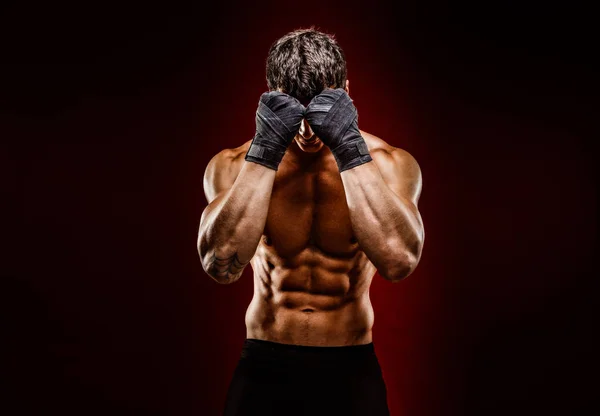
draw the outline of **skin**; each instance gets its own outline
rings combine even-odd
[[[315,135],[304,119],[300,130],[289,147],[277,171],[243,160],[251,140],[236,148],[223,150],[211,160],[205,172],[204,189],[209,204],[202,214],[198,239],[198,250],[204,270],[217,282],[227,284],[237,281],[248,263],[253,267],[254,295],[246,313],[247,337],[288,344],[316,346],[343,346],[371,343],[374,315],[369,296],[369,287],[376,271],[386,280],[398,282],[412,273],[420,260],[424,239],[423,223],[417,207],[422,185],[421,172],[415,159],[407,152],[361,130],[373,161],[340,173],[331,151]]]

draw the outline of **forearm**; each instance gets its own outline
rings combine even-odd
[[[372,162],[364,164],[341,173],[350,214],[351,221],[354,233],[362,249],[384,278],[394,281],[399,280],[409,275],[416,266],[420,257],[424,236],[420,215],[412,202],[404,199],[393,193],[384,181],[376,164]]]
[[[220,283],[229,283],[237,280],[244,268],[254,255],[264,229],[273,185],[276,171],[251,162],[244,162],[243,166],[231,189],[220,198],[215,199],[205,210],[201,219],[198,241],[198,249],[203,267],[208,274]]]

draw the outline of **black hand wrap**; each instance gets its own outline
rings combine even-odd
[[[339,89],[327,89],[312,99],[306,110],[305,117],[315,133],[331,150],[337,162],[340,172],[347,170],[368,162],[372,160],[366,144],[358,129],[357,111],[346,91]]]
[[[245,157],[245,161],[251,161],[272,169],[276,170],[292,140],[299,130],[304,115],[305,107],[296,99],[284,93],[274,91],[262,94],[256,114],[256,133]]]

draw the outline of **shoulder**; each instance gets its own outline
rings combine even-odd
[[[252,140],[250,140],[238,147],[225,149],[213,156],[207,165],[204,173],[203,184],[205,195],[209,203],[222,191],[228,189],[232,186],[240,171],[244,160],[245,155]]]
[[[394,193],[411,201],[416,206],[420,197],[422,186],[422,178],[420,168],[415,158],[408,152],[404,150],[390,145],[383,140],[366,132],[361,131],[361,134],[364,138],[373,160],[377,166],[385,182]]]
[[[415,158],[407,151],[398,147],[391,146],[386,142],[383,139],[361,130],[361,134],[365,141],[373,159],[380,169],[391,169],[400,170],[403,174],[410,173],[420,173],[420,168]]]

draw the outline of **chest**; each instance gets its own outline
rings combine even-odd
[[[353,236],[349,211],[340,174],[333,158],[326,157],[309,164],[302,165],[291,163],[281,164],[274,183],[266,224],[265,233],[266,238],[280,256],[289,257],[299,254],[303,249],[314,248],[330,255],[342,255],[352,252],[356,242]]]

